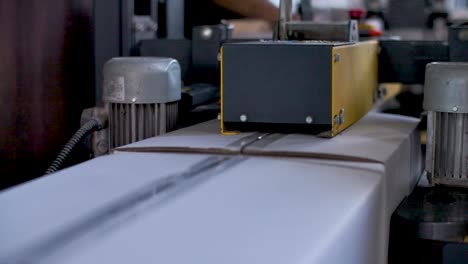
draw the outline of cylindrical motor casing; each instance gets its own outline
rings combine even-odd
[[[175,60],[170,58],[142,57],[121,57],[111,59],[104,65],[103,98],[109,113],[109,145],[111,149],[147,138],[163,134],[174,129],[177,125],[178,103],[181,97],[181,72],[179,63]]]
[[[443,63],[438,62],[428,64],[426,70],[426,74],[424,96],[424,108],[428,113],[427,139],[426,158],[426,171],[430,179],[433,184],[441,184],[462,187],[468,187],[468,63]]]

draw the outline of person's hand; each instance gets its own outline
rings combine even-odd
[[[292,20],[295,21],[300,21],[301,19],[301,18],[300,14],[294,13],[296,14],[292,14]]]

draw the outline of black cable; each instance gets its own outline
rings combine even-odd
[[[63,165],[66,160],[79,143],[91,133],[98,130],[102,129],[102,125],[99,121],[95,119],[91,119],[82,126],[72,137],[67,143],[47,170],[44,174],[50,174],[55,172],[59,170]]]

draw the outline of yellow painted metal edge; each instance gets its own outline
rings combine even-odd
[[[331,75],[332,81],[332,89],[331,118],[332,130],[326,136],[332,137],[349,127],[356,122],[371,110],[374,104],[374,98],[375,92],[378,87],[378,41],[365,41],[349,45],[333,47],[331,55],[332,71]],[[334,122],[340,119],[341,113],[344,109],[344,123]]]
[[[224,126],[224,108],[223,104],[224,100],[224,85],[223,74],[224,76],[223,69],[223,47],[221,47],[220,52],[220,75],[221,73],[220,80],[220,107],[221,105],[220,122],[221,134],[226,135],[235,135],[241,133],[237,131],[227,131]]]

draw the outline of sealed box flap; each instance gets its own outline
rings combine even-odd
[[[219,120],[212,120],[200,124],[174,131],[170,133],[136,142],[116,149],[115,152],[179,152],[198,153],[221,154],[240,154],[241,148],[255,140],[263,134],[259,133],[244,133],[226,136],[220,133],[220,125]]]
[[[220,135],[219,120],[213,120],[157,137],[151,138],[116,149],[116,151],[145,152],[177,152],[219,154],[240,154],[253,155],[318,158],[333,160],[385,163],[402,144],[416,144],[407,140],[415,138],[416,128],[420,119],[394,115],[370,112],[354,125],[335,138],[321,138],[313,135],[297,134],[242,133],[234,135]]]
[[[273,134],[248,146],[244,150],[245,154],[267,155],[272,154],[276,156],[290,156],[323,158],[330,157],[340,157],[351,160],[366,160],[385,164],[402,144],[407,143],[414,133],[419,122],[419,119],[401,116],[371,112],[355,124],[339,135],[331,139],[320,138],[312,135],[294,134],[285,135],[281,134]]]

